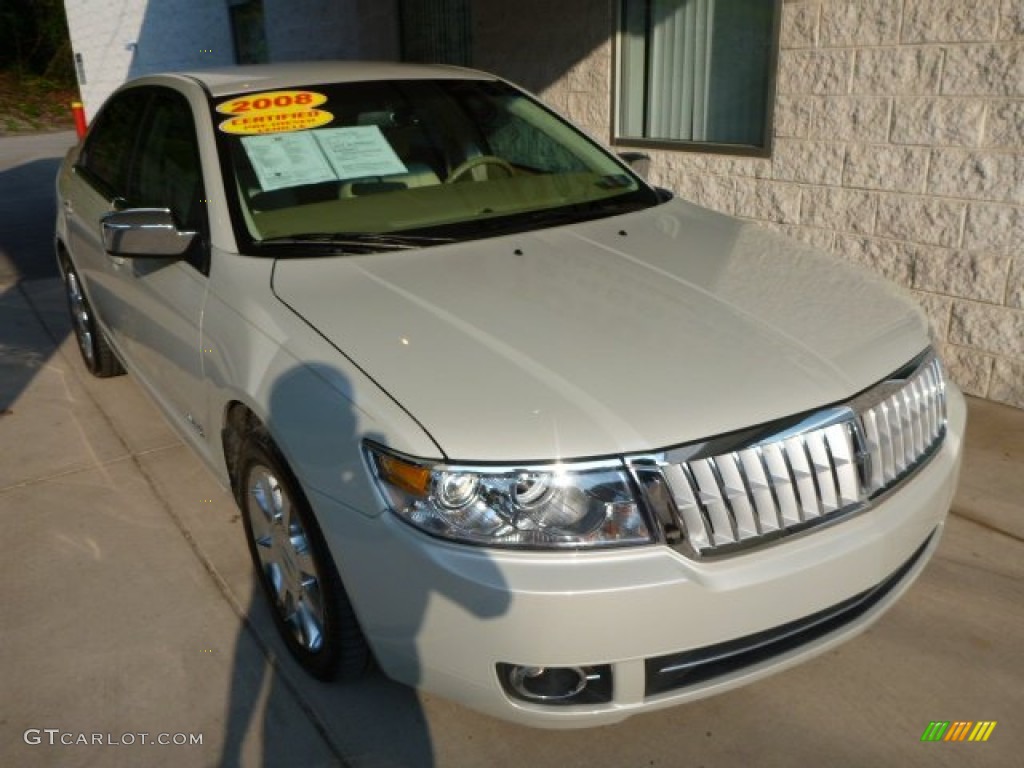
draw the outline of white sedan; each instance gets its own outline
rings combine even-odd
[[[864,630],[911,584],[936,548],[957,481],[965,420],[964,401],[932,350],[923,314],[887,283],[778,235],[674,199],[529,95],[496,77],[462,68],[324,62],[169,74],[130,81],[110,98],[59,173],[56,248],[77,339],[87,368],[99,377],[129,371],[239,502],[250,551],[285,644],[307,670],[320,679],[352,678],[374,657],[389,676],[502,718],[542,727],[589,727],[736,687],[822,652]]]

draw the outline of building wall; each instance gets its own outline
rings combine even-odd
[[[336,59],[394,59],[398,57],[397,0],[263,0],[269,61],[290,61]]]
[[[702,205],[759,222],[876,270],[907,289],[928,313],[952,375],[967,392],[1024,408],[1024,147],[1024,1],[1011,0],[785,0],[783,11],[772,158],[766,159],[677,151],[653,151],[652,181]],[[526,0],[527,5],[477,1],[478,64],[537,89],[546,100],[606,141],[610,138],[614,63],[615,4],[604,0],[573,0],[552,6]],[[579,45],[593,39],[591,26],[606,29],[605,43]]]
[[[929,315],[954,377],[969,393],[1024,407],[1024,258],[1020,246],[1024,233],[1024,4],[1014,0],[865,0],[861,2],[795,0],[784,3],[772,160],[733,160],[701,155],[681,156],[665,177],[685,195],[720,210],[755,219],[871,267],[912,291]]]
[[[85,78],[79,85],[87,116],[90,120],[108,95],[128,78],[158,71],[226,65],[234,63],[233,45],[226,3],[219,0],[159,0],[153,3],[142,0],[66,0],[65,6],[73,52],[81,55]]]
[[[613,5],[609,0],[562,0],[554,4],[548,0],[518,0],[514,3],[501,0],[477,1],[472,4],[473,42],[473,67],[496,73],[541,96],[545,102],[574,121],[603,142],[611,140],[610,125],[614,42]]]
[[[89,120],[107,97],[127,79],[157,72],[234,65],[235,53],[227,0],[64,0],[73,52],[82,56],[85,81],[78,83]],[[271,61],[316,60],[339,58],[395,59],[398,55],[397,13],[396,0],[263,0],[268,55]]]
[[[910,291],[927,311],[953,376],[967,392],[1024,408],[1024,222],[1024,0],[784,0],[772,157],[767,159],[678,151],[653,151],[652,180],[697,203],[754,221],[830,250],[884,274]],[[611,141],[617,0],[517,0],[473,0],[474,65],[498,73],[534,91],[602,141]],[[66,0],[73,47],[84,56],[87,81],[82,90],[89,113],[126,77],[157,70],[233,63],[233,51],[225,0]],[[397,0],[264,0],[271,60],[306,58],[398,58]]]

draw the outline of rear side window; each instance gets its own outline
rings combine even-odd
[[[147,89],[133,89],[115,95],[100,112],[85,144],[78,164],[108,197],[127,197],[127,192],[133,146],[150,93]]]

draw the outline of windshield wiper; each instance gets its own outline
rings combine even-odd
[[[354,237],[361,241],[371,243],[378,243],[410,248],[431,246],[455,242],[455,238],[451,237],[432,236],[401,232],[360,233]]]
[[[533,224],[543,224],[552,225],[587,221],[632,212],[643,209],[646,205],[634,201],[626,202],[620,202],[599,200],[596,201],[551,209],[544,209],[523,214],[521,220]]]
[[[260,246],[289,245],[306,245],[331,246],[343,249],[351,249],[355,252],[372,252],[376,250],[410,250],[453,242],[454,238],[446,237],[435,237],[398,233],[386,233],[313,232],[268,238],[258,241]]]

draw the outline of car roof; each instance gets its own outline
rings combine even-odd
[[[199,80],[214,97],[244,92],[274,90],[314,84],[384,80],[437,79],[469,79],[492,80],[497,78],[479,71],[447,65],[353,61],[315,61],[251,65],[184,71],[175,74]]]

